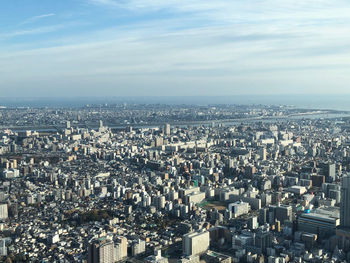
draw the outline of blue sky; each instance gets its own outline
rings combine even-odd
[[[350,4],[349,0],[214,0],[16,0],[2,0],[0,12],[0,97],[13,96],[120,96],[158,96],[261,94],[307,94],[350,93]]]

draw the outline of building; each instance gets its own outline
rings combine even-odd
[[[7,179],[18,178],[20,175],[20,171],[17,169],[11,168],[9,169],[4,169],[2,172],[2,178]]]
[[[164,143],[164,139],[161,137],[156,137],[155,140],[155,147],[159,147],[163,145]]]
[[[259,214],[258,221],[261,226],[262,225],[266,224],[268,219],[268,208],[262,208],[259,210]]]
[[[252,216],[254,217],[249,218],[248,223],[248,228],[251,229],[255,229],[259,227],[258,218],[257,216]]]
[[[301,231],[309,233],[316,234],[322,238],[326,238],[331,236],[335,234],[336,228],[340,223],[339,214],[339,210],[334,207],[328,207],[330,208],[316,209],[311,212],[308,210],[304,213],[299,216],[297,220],[298,227],[298,231]]]
[[[283,224],[286,221],[284,220],[292,221],[292,207],[287,205],[279,205],[275,207],[275,218]]]
[[[341,194],[340,211],[340,225],[336,232],[337,235],[339,240],[339,247],[345,250],[346,251],[350,251],[350,176],[348,175],[347,175],[342,178]]]
[[[232,248],[238,250],[240,250],[248,246],[250,246],[254,245],[255,239],[255,233],[248,231],[244,231],[239,235],[233,235],[232,238]]]
[[[205,199],[206,195],[204,192],[193,192],[185,196],[186,203],[189,204],[191,203],[196,204],[201,202]]]
[[[236,217],[246,214],[250,211],[250,207],[249,203],[244,202],[240,201],[237,201],[237,202],[229,204],[228,207],[229,211],[232,211],[233,216]]]
[[[186,256],[198,255],[203,253],[207,251],[209,249],[210,241],[210,234],[208,231],[203,230],[199,231],[190,233],[184,235],[182,241],[183,250],[183,254]]]
[[[59,242],[60,241],[59,234],[55,233],[53,233],[49,235],[48,238],[48,243],[51,244],[55,244]]]
[[[147,243],[143,240],[139,239],[137,241],[133,243],[132,248],[132,256],[135,256],[141,254],[145,252],[146,244]]]
[[[321,163],[320,166],[321,169],[323,174],[329,179],[331,179],[331,181],[335,181],[336,177],[336,164],[334,163]]]
[[[340,223],[341,227],[346,228],[350,228],[350,176],[348,175],[342,178],[341,196],[340,213]]]
[[[168,263],[168,259],[164,257],[161,256],[161,250],[155,250],[154,255],[151,255],[145,258],[144,261],[144,262],[149,263]]]
[[[88,251],[88,263],[113,263],[115,262],[114,251],[114,245],[113,241],[110,240],[105,238],[100,238],[92,241],[89,246]]]
[[[127,239],[124,237],[120,236],[118,237],[117,237],[115,241],[116,241],[115,248],[115,260],[118,261],[119,261],[127,257]]]
[[[267,151],[265,147],[263,148],[261,148],[259,152],[259,153],[261,160],[266,161],[267,157]]]
[[[170,135],[171,133],[171,129],[170,124],[165,124],[164,127],[164,134],[166,135]]]
[[[0,220],[4,220],[8,218],[8,204],[0,204]]]
[[[6,239],[0,239],[0,256],[7,256],[7,252]]]
[[[204,262],[219,263],[231,263],[232,261],[231,257],[227,255],[222,254],[217,252],[211,251],[209,251],[202,256]]]
[[[272,234],[268,226],[267,227],[266,225],[259,228],[255,236],[255,246],[261,250],[261,252],[266,253],[268,247],[269,248],[270,248],[272,244]]]
[[[270,225],[274,224],[276,220],[281,222],[283,225],[286,220],[288,221],[292,221],[292,215],[293,215],[291,206],[278,204],[277,206],[271,205],[269,205],[268,210],[268,221]]]

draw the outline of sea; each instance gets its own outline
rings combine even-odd
[[[176,105],[218,105],[222,104],[231,105],[259,105],[282,106],[288,106],[296,108],[311,109],[324,109],[346,111],[350,111],[350,94],[326,94],[322,95],[318,94],[271,94],[263,94],[257,95],[253,95],[205,96],[153,96],[139,97],[135,96],[107,97],[62,97],[58,98],[48,97],[23,98],[19,97],[15,97],[0,98],[0,107],[5,107],[9,108],[16,107],[33,107],[38,108],[42,107],[71,108],[95,105],[132,104],[153,104]]]

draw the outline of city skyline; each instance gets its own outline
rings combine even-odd
[[[144,1],[84,0],[48,2],[39,0],[29,5],[22,0],[9,1],[5,0],[0,11],[0,22],[2,26],[0,33],[0,92],[3,97],[70,96],[145,96],[149,95],[174,96],[257,94],[339,94],[348,93],[347,84],[350,79],[348,58],[350,51],[349,46],[350,4],[346,1],[315,0],[299,3],[292,1],[215,1]]]

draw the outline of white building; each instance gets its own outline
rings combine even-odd
[[[184,235],[182,240],[183,250],[183,254],[186,256],[198,255],[203,253],[207,251],[209,249],[210,239],[210,235],[208,231],[203,230],[199,231],[190,233]]]
[[[124,237],[121,236],[116,238],[115,251],[115,260],[118,261],[119,261],[127,257],[127,239]]]
[[[240,201],[238,201],[234,203],[230,203],[228,206],[229,211],[232,211],[232,215],[235,217],[237,217],[246,214],[250,211],[251,207],[250,207],[249,203],[244,202]]]
[[[197,204],[201,202],[206,198],[206,194],[203,192],[193,192],[185,196],[186,202],[187,204],[194,203],[192,204]]]
[[[4,220],[8,218],[8,205],[6,204],[0,204],[0,220]]]
[[[141,254],[145,252],[145,250],[146,242],[140,239],[132,245],[132,256],[135,256]]]
[[[18,169],[4,169],[2,173],[2,177],[8,179],[15,178],[19,177],[20,174]]]
[[[0,256],[7,256],[7,252],[6,241],[5,239],[0,239]]]

